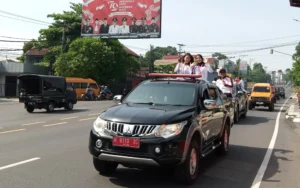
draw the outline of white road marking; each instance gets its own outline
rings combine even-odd
[[[59,125],[66,124],[68,122],[62,122],[58,123],[45,125],[42,127],[47,127]]]
[[[90,114],[87,116],[92,116],[99,115],[101,113],[98,113],[94,114]]]
[[[276,119],[274,131],[268,148],[262,163],[252,184],[251,188],[259,188],[261,184],[263,178],[272,154],[275,144],[278,135],[280,116],[282,111],[285,106],[285,105],[288,101],[290,97],[288,97],[288,98],[282,106],[279,111]]]
[[[36,122],[24,124],[21,125],[23,126],[34,125],[38,124],[47,123],[44,121],[42,122]]]
[[[15,132],[25,131],[27,129],[15,129],[17,130],[12,130],[1,132],[0,133],[1,134],[3,134]]]
[[[23,161],[11,164],[6,166],[0,167],[0,171],[3,170],[17,166],[31,162],[41,159],[37,157],[35,158],[34,158]]]
[[[82,119],[78,120],[81,121],[92,120],[93,119],[94,120],[98,117],[94,117],[90,118]]]
[[[78,118],[80,116],[76,116],[74,117],[63,118],[59,120],[66,120]]]

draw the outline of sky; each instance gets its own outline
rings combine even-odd
[[[257,49],[289,43],[294,44],[289,46],[274,48],[274,54],[270,54],[270,49],[252,52],[246,52],[227,55],[234,60],[240,57],[252,64],[259,61],[269,71],[276,71],[280,69],[284,70],[292,67],[293,59],[288,55],[284,55],[277,52],[281,52],[292,55],[295,51],[296,44],[300,39],[300,23],[292,19],[300,19],[300,8],[291,7],[288,0],[215,0],[162,0],[162,37],[159,39],[133,39],[119,40],[125,45],[134,51],[139,54],[144,54],[150,49],[150,45],[157,46],[173,46],[178,48],[178,44],[184,44],[183,50],[194,54],[200,53],[206,57],[210,57],[213,52],[217,52],[242,51],[246,50]],[[46,14],[59,13],[69,9],[69,2],[79,3],[82,0],[53,0],[49,1],[43,0],[18,0],[10,1],[6,0],[5,3],[1,3],[0,12],[0,36],[23,38],[37,38],[39,35],[39,30],[48,26],[44,25],[25,22],[18,20],[8,18],[14,16],[3,13],[3,11],[47,22],[53,22],[48,18]],[[0,42],[0,49],[7,48],[22,48],[23,43],[8,43]],[[15,52],[0,52],[0,56],[16,57]],[[0,37],[0,41],[9,39]]]

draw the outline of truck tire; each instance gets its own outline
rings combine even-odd
[[[217,149],[217,154],[221,156],[226,155],[228,152],[229,145],[230,131],[230,125],[229,127],[228,123],[226,123],[225,126],[222,136],[220,140],[221,144]]]
[[[255,107],[252,106],[254,106],[251,102],[249,105],[249,110],[251,110]]]
[[[74,108],[73,103],[72,101],[68,101],[66,104],[66,105],[65,109],[70,111],[73,110],[73,106]]]
[[[26,109],[28,113],[32,113],[34,111],[34,107],[29,105],[25,107],[27,108]]]
[[[239,108],[238,106],[234,114],[234,123],[238,123],[239,119]]]
[[[269,111],[274,111],[274,102],[271,102],[269,105]]]
[[[247,117],[248,107],[248,103],[246,103],[246,105],[244,109],[244,111],[241,116],[242,118],[246,118]]]
[[[108,175],[113,173],[116,172],[117,166],[118,168],[118,163],[106,161],[103,161],[96,158],[93,158],[93,164],[95,169],[102,175]]]
[[[48,113],[49,112],[53,112],[54,111],[54,107],[55,107],[53,102],[49,102],[46,109]]]
[[[177,180],[181,183],[187,185],[193,185],[196,180],[198,176],[199,168],[200,157],[199,146],[196,140],[195,139],[191,141],[186,158],[185,162],[179,166],[175,169],[175,174],[176,180]]]

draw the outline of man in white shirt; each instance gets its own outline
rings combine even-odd
[[[120,27],[120,33],[123,34],[128,34],[130,32],[129,27],[127,24],[127,18],[125,17],[123,17],[122,21],[123,25],[121,26]]]
[[[100,25],[99,20],[100,19],[96,18],[94,27],[93,34],[99,34],[100,32]]]
[[[109,34],[119,34],[119,26],[117,24],[117,18],[113,18],[112,22],[113,20],[113,26],[112,24],[109,28]]]

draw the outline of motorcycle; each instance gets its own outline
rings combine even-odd
[[[82,100],[87,101],[92,101],[97,100],[96,96],[94,94],[90,95],[82,94],[81,97]]]
[[[111,93],[107,94],[103,92],[102,92],[98,95],[97,99],[100,100],[112,100],[113,98],[113,93],[109,92]]]

